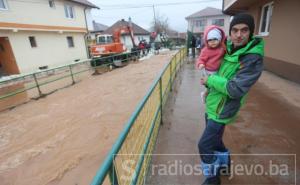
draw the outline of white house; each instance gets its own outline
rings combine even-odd
[[[211,25],[216,25],[220,26],[225,32],[227,36],[228,34],[229,28],[230,16],[222,13],[222,10],[210,7],[208,7],[204,9],[192,14],[185,18],[188,22],[188,30],[192,32],[197,35],[203,35],[205,27]]]
[[[0,75],[6,75],[30,72],[38,70],[39,67],[46,66],[51,67],[63,64],[70,63],[75,60],[87,58],[88,55],[85,42],[85,37],[88,27],[92,26],[92,22],[87,22],[91,8],[99,8],[85,0],[42,0],[26,1],[4,0],[0,0]]]

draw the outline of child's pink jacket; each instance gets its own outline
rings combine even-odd
[[[204,36],[205,47],[201,50],[201,53],[198,59],[196,66],[199,67],[200,63],[204,65],[206,70],[211,71],[217,71],[219,68],[221,62],[225,53],[225,34],[223,30],[220,27],[213,25],[211,26],[210,26],[205,29]],[[209,48],[208,46],[207,39],[207,35],[210,30],[214,29],[215,28],[216,28],[220,30],[222,34],[222,40],[220,46],[216,48]]]

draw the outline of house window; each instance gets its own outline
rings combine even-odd
[[[197,20],[196,23],[196,27],[202,27],[206,26],[206,21],[204,20]]]
[[[49,3],[49,7],[54,8],[55,8],[55,5],[54,0],[50,0],[48,1]]]
[[[74,43],[73,38],[72,36],[68,36],[67,39],[68,46],[69,48],[74,47]]]
[[[8,8],[6,0],[0,0],[0,10],[7,10]]]
[[[69,18],[73,19],[74,17],[74,10],[73,6],[69,5],[65,5],[64,7],[65,11],[65,15],[68,19]]]
[[[262,7],[260,23],[259,34],[262,35],[268,35],[269,33],[271,20],[273,9],[273,2],[267,4]]]
[[[36,40],[34,36],[30,36],[29,39],[31,47],[33,48],[37,47],[37,45]]]
[[[212,25],[223,26],[224,26],[224,19],[213,19],[212,21]]]

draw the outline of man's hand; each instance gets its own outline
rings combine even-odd
[[[208,77],[202,77],[200,80],[200,82],[202,85],[206,85]]]

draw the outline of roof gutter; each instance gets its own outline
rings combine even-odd
[[[87,20],[86,11],[88,8],[93,8],[100,9],[100,8],[96,6],[92,6],[90,5],[84,4],[85,6],[84,10],[85,22],[86,29],[87,31],[85,35],[84,34],[85,46],[86,50],[87,58],[91,58],[91,57],[88,44],[87,39],[90,34],[90,32],[88,28]]]
[[[100,8],[96,6],[91,3],[88,4],[79,2],[75,0],[69,0],[75,3],[77,3],[85,6],[86,7],[94,8],[99,9],[100,9]]]
[[[226,0],[222,0],[222,13],[225,14],[226,14],[224,10],[224,1]]]

